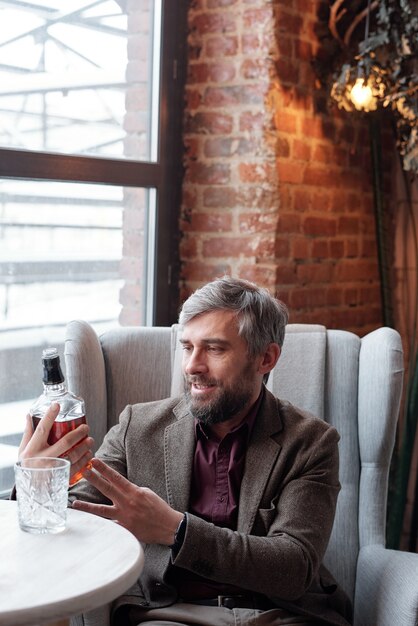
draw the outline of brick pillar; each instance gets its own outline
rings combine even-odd
[[[124,154],[129,158],[148,160],[149,123],[150,53],[151,55],[150,31],[152,4],[151,0],[128,0],[127,6],[128,24],[128,54],[126,98],[126,110],[124,124],[126,135],[124,143]],[[122,308],[119,318],[120,325],[137,325],[144,323],[143,314],[144,285],[143,281],[144,267],[145,233],[144,229],[148,195],[145,189],[125,188],[124,193],[123,228],[123,246],[120,275],[124,282],[120,292],[120,301]]]
[[[326,93],[316,89],[312,60],[319,49],[317,3],[255,0],[201,0],[193,3],[189,15],[189,74],[186,88],[185,141],[185,178],[181,221],[182,297],[204,282],[226,272],[251,279],[279,294],[290,305],[292,322],[322,323],[331,328],[344,328],[363,334],[381,324],[379,280],[376,251],[367,121],[326,108]]]
[[[210,0],[194,4],[189,17],[190,34],[189,73],[186,91],[187,104],[185,122],[186,169],[181,223],[184,294],[200,284],[224,273],[243,276],[274,289],[278,281],[276,255],[290,252],[288,241],[277,235],[279,192],[276,164],[276,136],[273,123],[273,111],[265,105],[274,73],[275,45],[273,4],[264,2],[230,2]]]

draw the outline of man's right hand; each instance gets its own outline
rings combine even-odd
[[[70,476],[72,476],[76,473],[84,468],[93,456],[92,451],[94,440],[88,436],[89,430],[88,425],[84,424],[69,432],[63,437],[55,443],[51,445],[47,442],[50,431],[55,420],[59,412],[60,408],[58,403],[53,403],[39,423],[35,431],[34,431],[30,414],[26,415],[26,425],[18,453],[19,460],[35,457],[45,456],[48,457],[60,457],[68,459],[71,464]]]

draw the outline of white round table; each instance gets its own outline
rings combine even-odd
[[[33,535],[19,529],[16,502],[0,500],[0,626],[19,626],[39,623],[75,615],[108,603],[126,591],[138,578],[143,568],[144,556],[142,546],[131,533],[114,522],[69,508],[66,529],[60,534]]]

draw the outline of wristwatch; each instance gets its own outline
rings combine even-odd
[[[183,543],[186,531],[187,523],[187,517],[185,513],[176,530],[174,538],[174,543],[170,547],[174,554],[177,555]]]

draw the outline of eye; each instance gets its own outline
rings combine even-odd
[[[182,348],[183,352],[187,353],[190,352],[191,352],[192,348],[190,345],[186,344],[182,344]]]
[[[207,349],[208,351],[216,354],[218,353],[222,353],[224,352],[224,348],[220,346],[216,345],[209,345]]]

